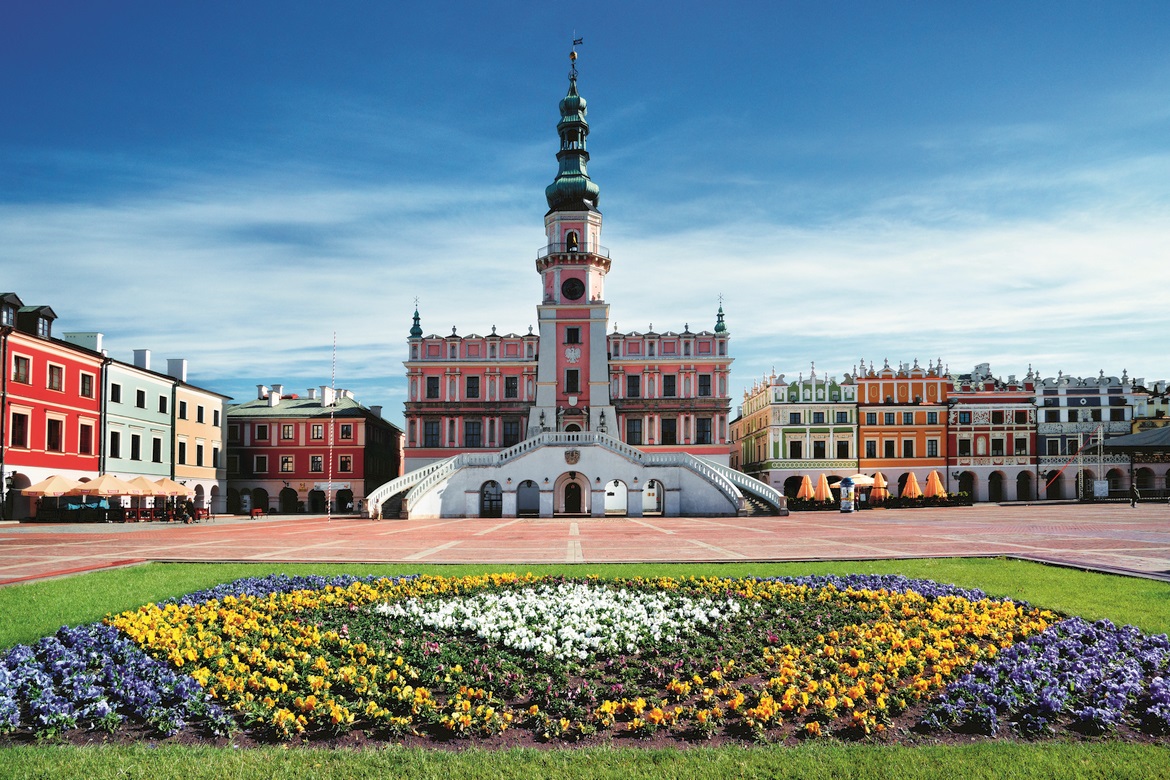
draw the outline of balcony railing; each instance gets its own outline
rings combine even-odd
[[[596,244],[584,243],[576,244],[556,243],[550,244],[538,250],[537,260],[556,254],[592,254],[602,257],[609,258],[609,248]]]

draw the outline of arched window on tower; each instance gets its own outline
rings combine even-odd
[[[578,251],[578,235],[576,231],[569,231],[565,237],[566,249],[570,252],[574,252]]]

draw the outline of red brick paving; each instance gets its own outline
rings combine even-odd
[[[1170,506],[1163,504],[1084,505],[980,506],[965,508],[867,511],[850,515],[826,512],[796,513],[786,518],[612,518],[385,520],[301,516],[254,519],[234,517],[196,525],[141,524],[111,525],[0,524],[0,586],[148,561],[354,562],[535,564],[550,563],[763,561],[1005,555],[1170,580]]]

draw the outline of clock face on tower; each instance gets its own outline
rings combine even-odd
[[[582,297],[585,291],[585,286],[581,279],[571,278],[564,281],[561,287],[562,295],[567,299],[572,300],[576,300]]]

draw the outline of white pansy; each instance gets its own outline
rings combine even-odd
[[[594,653],[632,653],[649,644],[674,641],[685,634],[721,621],[725,615],[740,612],[740,605],[734,601],[693,598],[675,593],[614,589],[575,583],[559,583],[520,590],[424,601],[413,599],[378,605],[376,611],[391,618],[405,618],[416,624],[436,629],[461,631],[526,652],[551,655],[562,660],[574,659],[585,660]]]

